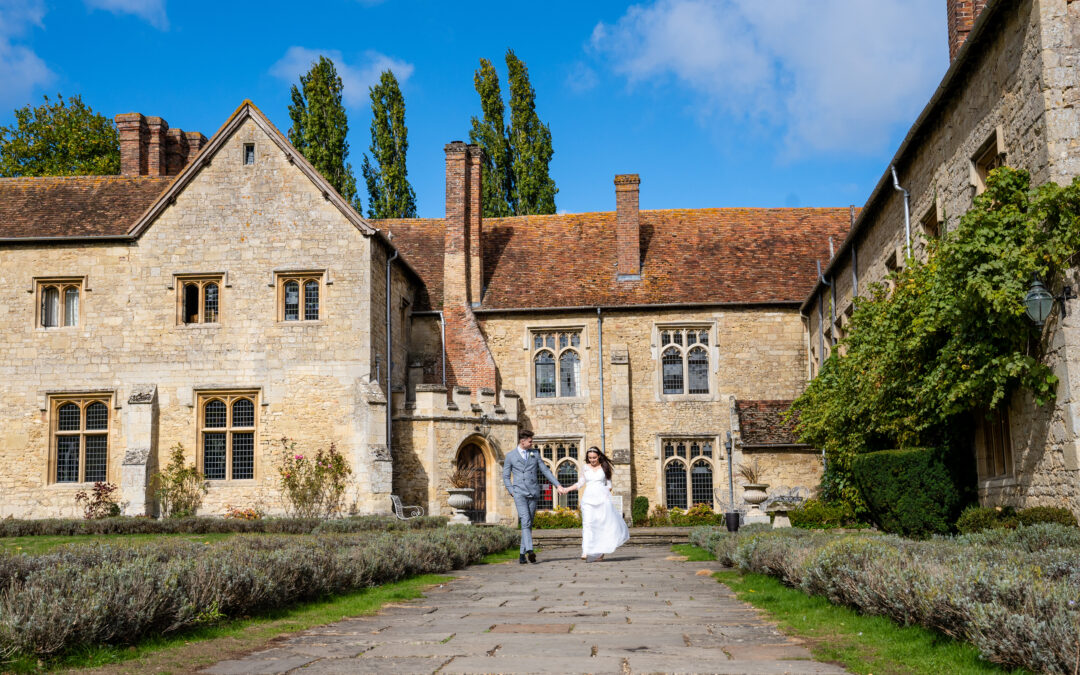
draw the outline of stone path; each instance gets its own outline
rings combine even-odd
[[[827,674],[847,672],[838,666],[811,661],[809,651],[761,619],[758,611],[736,600],[730,590],[699,570],[717,568],[717,563],[688,563],[670,559],[672,555],[667,548],[626,546],[604,562],[584,563],[578,557],[580,549],[563,548],[543,550],[540,565],[501,564],[472,567],[459,572],[456,580],[430,591],[417,602],[385,608],[379,615],[346,620],[285,638],[274,647],[237,660],[221,662],[201,672],[216,675],[295,673],[301,675],[349,673],[636,673]]]

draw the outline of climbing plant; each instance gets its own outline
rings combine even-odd
[[[901,271],[892,274],[889,285],[874,285],[869,296],[857,300],[849,331],[792,409],[800,439],[826,451],[827,469],[823,485],[828,495],[859,505],[858,492],[850,478],[852,458],[859,453],[902,447],[952,446],[972,413],[994,409],[1018,388],[1030,391],[1040,406],[1054,399],[1057,378],[1040,358],[1045,347],[1042,331],[1026,318],[1023,299],[1034,276],[1054,285],[1080,249],[1080,178],[1065,187],[1051,182],[1033,189],[1028,172],[1004,167],[991,172],[985,189],[952,232],[927,242],[929,253],[925,260],[909,258]]]

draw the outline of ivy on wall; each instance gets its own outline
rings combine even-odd
[[[928,241],[927,260],[908,259],[905,268],[891,276],[892,288],[875,284],[869,296],[857,300],[849,331],[789,413],[796,416],[799,439],[826,451],[827,469],[823,485],[827,495],[860,506],[858,492],[849,476],[853,456],[861,453],[894,448],[960,445],[966,421],[1005,402],[1016,389],[1029,390],[1041,406],[1053,400],[1057,378],[1040,358],[1045,347],[1040,329],[1026,318],[1023,300],[1034,276],[1047,281],[1051,289],[1080,249],[1080,177],[1067,186],[1049,183],[1033,189],[1028,172],[1004,167],[991,172],[985,189],[952,232]]]

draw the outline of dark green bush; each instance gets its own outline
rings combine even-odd
[[[713,512],[710,506],[702,503],[694,506],[688,510],[684,511],[680,509],[673,509],[669,512],[670,522],[672,526],[699,526],[720,525],[724,523],[724,514]]]
[[[1070,510],[1062,507],[1054,507],[1038,506],[1017,510],[1010,506],[998,507],[988,507],[970,506],[961,514],[956,523],[956,529],[962,534],[971,534],[993,529],[1015,529],[1022,525],[1030,526],[1042,523],[1053,523],[1069,527],[1076,527],[1077,520]]]
[[[852,475],[868,510],[871,521],[884,531],[914,538],[925,538],[935,534],[945,534],[950,532],[968,499],[968,492],[962,485],[958,472],[952,469],[946,461],[946,452],[936,448],[915,448],[868,453],[855,457],[852,464]]]
[[[648,519],[649,501],[647,497],[643,496],[636,496],[632,502],[632,521],[634,526],[641,526],[645,525]]]
[[[91,645],[134,643],[149,636],[167,634],[205,622],[208,617],[235,617],[255,614],[309,600],[390,582],[417,574],[443,572],[475,562],[483,556],[518,545],[518,532],[504,527],[442,529],[414,532],[315,535],[305,538],[269,536],[237,538],[211,544],[171,540],[136,547],[96,543],[68,547],[39,556],[9,555],[0,557],[0,655],[50,657]]]
[[[445,517],[423,517],[402,521],[392,516],[358,516],[336,520],[269,518],[258,520],[247,520],[205,517],[170,518],[158,520],[142,517],[121,517],[92,520],[58,519],[25,520],[9,519],[0,520],[0,537],[47,535],[164,534],[251,533],[303,534],[329,532],[394,531],[443,527],[448,523]]]
[[[866,526],[859,522],[851,505],[846,502],[828,502],[817,499],[808,499],[798,507],[788,512],[791,523],[794,527],[806,529],[828,529]]]

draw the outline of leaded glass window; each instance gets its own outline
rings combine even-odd
[[[553,330],[533,332],[532,339],[534,370],[534,392],[536,398],[575,397],[581,396],[581,356],[580,351],[581,339],[580,330]]]
[[[682,461],[675,459],[668,464],[665,471],[665,506],[669,509],[674,508],[687,509],[687,477],[686,466]]]
[[[222,275],[199,276],[191,275],[182,275],[178,285],[180,289],[179,308],[179,322],[185,324],[218,323],[220,319],[221,287]]]
[[[575,462],[565,461],[558,465],[556,477],[561,485],[566,486],[572,485],[578,481],[578,469]],[[578,491],[572,491],[558,497],[560,505],[572,509],[578,509]]]
[[[284,286],[284,320],[291,321],[299,320],[299,283],[295,281],[287,281]]]
[[[324,318],[322,311],[323,299],[323,272],[317,273],[291,273],[278,275],[278,300],[279,304],[278,321],[318,321]]]
[[[661,380],[662,390],[665,395],[694,394],[706,394],[710,393],[709,330],[700,328],[665,328],[659,331],[661,354]]]
[[[319,283],[313,280],[309,280],[304,283],[304,316],[305,320],[319,320]]]
[[[713,473],[711,465],[707,462],[701,461],[697,461],[691,469],[691,498],[692,506],[699,504],[706,504],[712,507],[713,503]]]
[[[208,480],[238,480],[254,478],[256,407],[254,394],[204,394],[200,396],[202,428],[201,441],[201,461],[203,473]]]
[[[71,327],[77,326],[79,322],[81,286],[81,280],[67,280],[45,281],[38,280],[38,324],[44,328]]]
[[[67,483],[90,482],[107,482],[108,464],[109,409],[106,399],[98,398],[85,398],[75,399],[64,397],[53,401],[54,470],[55,482]]]
[[[573,439],[534,439],[533,448],[539,452],[548,469],[557,466],[553,471],[561,484],[568,485],[577,482],[580,469],[580,460],[584,458],[580,450],[580,441]],[[560,495],[556,501],[550,494],[546,499],[541,492],[541,498],[537,508],[543,510],[553,508],[556,503],[571,508],[577,508],[578,502],[576,493],[571,501]],[[549,484],[543,473],[538,471],[539,483],[542,487]],[[564,479],[572,474],[574,478],[568,482]]]
[[[665,479],[665,503],[670,509],[674,506],[681,508],[701,504],[714,505],[714,482],[715,462],[713,437],[682,437],[661,438],[661,462]]]

